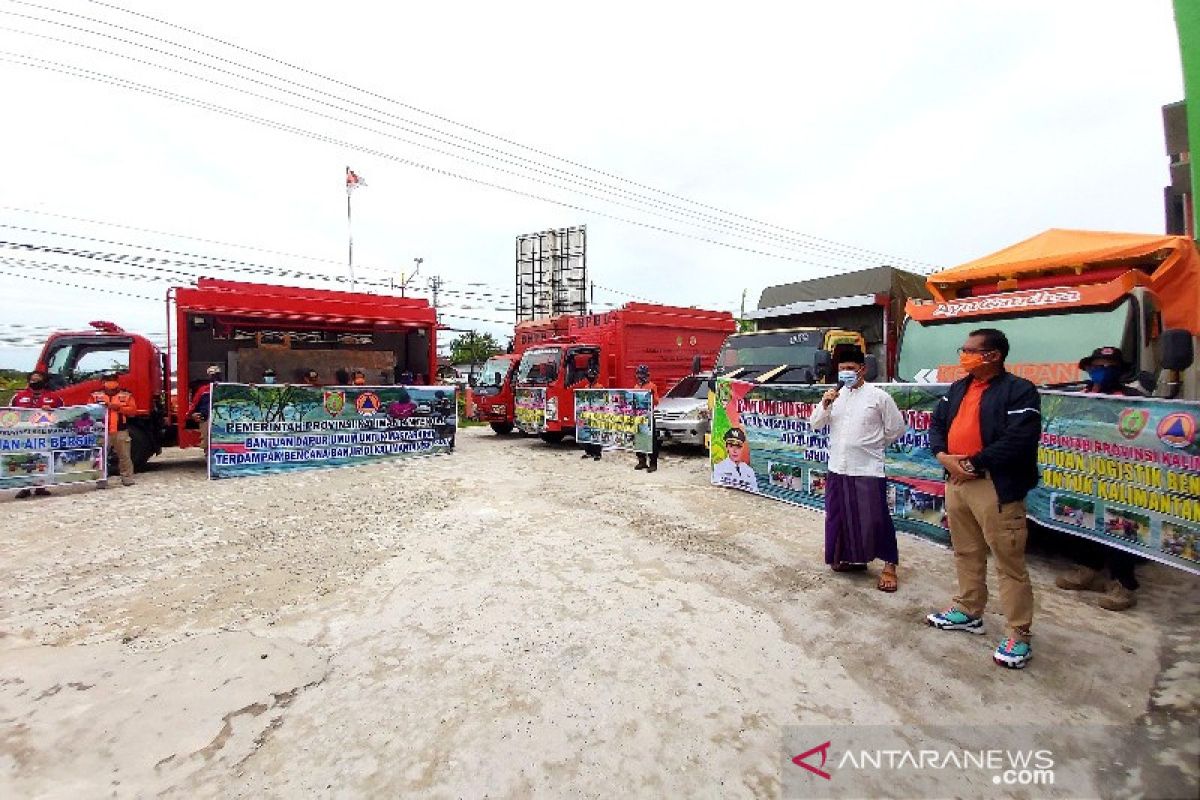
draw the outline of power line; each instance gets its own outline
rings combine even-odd
[[[24,280],[28,280],[72,288],[80,289],[91,292],[99,292],[155,302],[163,302],[163,298],[154,298],[143,295],[98,287],[88,286],[55,280],[47,278],[19,273],[0,272],[3,276]],[[0,258],[0,266],[4,266],[6,259]]]
[[[607,213],[488,181],[408,159],[383,151],[263,118],[100,72],[0,49],[0,53],[17,58],[0,58],[1,62],[67,75],[144,93],[222,114],[266,127],[375,156],[379,158],[492,189],[651,230],[760,256],[796,263],[803,263],[837,272],[848,271],[843,268],[751,248]]]
[[[54,9],[21,0],[12,0],[12,2],[50,12],[57,13],[94,23],[104,25],[134,34],[150,40],[164,43],[187,52],[198,54],[290,85],[299,87],[311,92],[336,99],[340,102],[355,106],[433,131],[456,140],[468,143],[505,157],[502,158],[424,133],[389,122],[369,117],[372,121],[398,128],[414,135],[432,139],[441,143],[540,174],[546,175],[551,174],[545,170],[563,175],[565,179],[576,185],[591,184],[597,189],[606,193],[624,195],[644,204],[657,208],[664,208],[702,222],[692,222],[660,213],[648,212],[644,209],[571,188],[532,179],[524,175],[468,159],[455,153],[450,153],[380,131],[370,129],[345,120],[318,113],[310,108],[298,107],[275,98],[265,96],[175,69],[158,63],[141,60],[128,55],[97,48],[78,42],[60,39],[17,29],[8,29],[22,34],[46,39],[107,54],[184,76],[210,84],[240,92],[312,114],[366,130],[416,146],[432,150],[441,154],[461,159],[473,164],[516,176],[539,183],[579,194],[675,221],[700,227],[715,225],[725,228],[748,231],[753,235],[726,231],[722,231],[723,234],[784,248],[791,249],[823,251],[833,257],[849,259],[861,259],[866,256],[879,257],[894,263],[903,262],[915,265],[923,264],[914,260],[885,254],[849,245],[845,245],[798,232],[792,232],[809,241],[804,242],[789,236],[759,230],[768,227],[784,231],[788,229],[756,221],[751,218],[726,212],[648,187],[643,187],[660,194],[676,198],[700,207],[711,208],[724,214],[756,222],[755,226],[732,222],[709,214],[699,214],[693,210],[662,202],[655,199],[556,168],[494,148],[423,125],[388,112],[293,81],[281,76],[252,67],[242,63],[138,30],[121,26],[111,22],[59,9]],[[11,12],[0,12],[21,18],[52,25],[58,26],[123,43],[127,45],[144,49],[172,58],[200,66],[204,69],[229,75],[239,80],[243,80],[300,98],[309,103],[315,103],[336,109],[342,112],[364,116],[352,110],[287,89],[185,57],[178,54],[161,50],[139,42],[135,42],[98,31],[71,25],[62,22]],[[187,31],[187,29],[152,17],[145,17],[161,24]],[[114,6],[107,6],[116,10],[141,16],[145,16]],[[509,159],[515,159],[535,166],[523,166]],[[188,32],[203,38],[212,38],[194,31]],[[608,174],[585,167],[584,169],[601,174]],[[631,185],[640,186],[625,179],[619,179]],[[793,241],[799,248],[787,245]],[[763,237],[773,241],[763,242]],[[260,57],[270,58],[254,53]],[[811,242],[822,242],[815,245]]]
[[[859,257],[823,246],[805,245],[797,247],[789,243],[795,240],[776,234],[765,234],[747,226],[721,220],[710,215],[697,215],[694,211],[633,196],[637,201],[652,208],[664,208],[672,210],[673,214],[659,212],[559,183],[533,178],[524,174],[473,159],[354,122],[345,118],[319,112],[312,109],[170,67],[86,44],[16,29],[0,26],[0,30],[5,30],[90,50],[192,79],[202,83],[242,94],[391,139],[507,175],[642,213],[695,227],[715,233],[797,252],[824,251],[825,257],[850,259]],[[135,47],[139,47],[225,74],[235,74],[196,61],[123,39],[53,21],[4,11],[0,13],[66,27],[86,33],[112,39]],[[550,175],[548,171],[525,166],[442,140],[436,140],[470,152],[541,175]],[[241,80],[247,80],[274,90],[301,97],[308,102],[315,102],[352,114],[358,113],[321,101],[316,101],[293,92],[242,76],[234,76]],[[393,123],[366,117],[374,122],[395,127]],[[713,230],[711,225],[716,225],[727,230]],[[738,231],[742,229],[752,231],[750,235]],[[601,187],[601,191],[611,194],[611,190]],[[414,131],[419,136],[434,137]]]
[[[786,232],[813,241],[870,255],[932,267],[927,263],[894,256],[825,239],[708,205],[637,182],[497,135],[380,94],[353,85],[291,63],[184,26],[100,0],[88,0],[95,5],[136,17],[216,43],[329,83],[414,111],[434,119],[571,166],[645,190],[716,212],[726,216],[751,222],[758,226]],[[152,38],[158,38],[141,31],[134,31],[103,20],[98,21],[104,24]],[[268,74],[245,65],[210,54],[206,56],[227,61],[247,70]],[[44,10],[54,10],[21,0],[16,0],[24,5],[33,5]],[[307,90],[329,96],[334,96],[306,85]],[[272,75],[275,79],[299,86],[300,84]],[[70,14],[79,18],[83,15]]]

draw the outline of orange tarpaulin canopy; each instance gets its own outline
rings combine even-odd
[[[986,256],[928,276],[928,286],[935,297],[946,299],[946,290],[973,284],[1054,274],[1072,273],[1104,267],[1128,265],[1130,269],[1138,268],[1150,276],[1150,286],[1162,303],[1164,323],[1168,327],[1180,327],[1200,334],[1200,255],[1193,240],[1182,236],[1120,233],[1062,229],[1050,229],[1038,235]]]

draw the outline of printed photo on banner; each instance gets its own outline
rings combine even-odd
[[[1043,434],[1039,451],[1040,484],[1026,499],[1028,516],[1042,525],[1124,549],[1200,575],[1196,542],[1200,534],[1200,442],[1197,437],[1200,403],[1150,398],[1111,397],[1054,391],[1042,391]],[[716,383],[710,454],[713,484],[760,493],[780,501],[821,509],[829,444],[824,431],[813,431],[806,420],[828,386],[758,385],[723,378]],[[928,433],[932,410],[947,388],[943,385],[880,384],[895,400],[907,429],[885,453],[888,506],[898,528],[948,543],[944,472],[929,450]],[[736,429],[734,450],[757,478],[753,483],[730,481],[726,435]],[[796,470],[804,470],[804,482],[796,482]]]
[[[646,453],[653,452],[653,428],[652,397],[651,392],[621,389],[575,389],[576,441],[580,444],[599,444],[606,448]]]
[[[0,489],[18,489],[100,481],[107,477],[107,459],[103,457],[107,447],[107,431],[103,406],[85,405],[48,409],[0,408]]]
[[[456,395],[454,387],[361,386],[328,388],[297,385],[252,385],[221,383],[213,386],[208,470],[211,478],[226,478],[314,468],[350,466],[421,455],[445,454],[453,450],[457,425]]]
[[[547,431],[547,396],[545,387],[537,388],[517,388],[514,392],[514,423],[518,430],[530,434],[539,434]]]

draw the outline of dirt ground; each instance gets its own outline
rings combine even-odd
[[[576,449],[470,428],[453,455],[367,467],[208,482],[195,452],[167,454],[133,486],[0,504],[0,797],[433,796],[779,796],[783,726],[812,723],[1137,723],[1175,734],[1161,757],[1194,774],[1198,744],[1191,735],[1200,694],[1197,581],[1157,564],[1143,567],[1139,606],[1126,614],[1104,612],[1088,597],[1054,589],[1056,562],[1034,558],[1036,658],[1025,672],[1003,671],[990,661],[1003,623],[989,608],[987,637],[934,631],[922,615],[947,603],[954,583],[951,553],[936,545],[902,534],[900,592],[880,594],[869,576],[830,574],[823,564],[820,514],[709,486],[700,455],[667,450],[657,474],[634,472],[631,455],[609,454],[599,463],[580,459]]]

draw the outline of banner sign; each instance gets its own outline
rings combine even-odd
[[[455,388],[387,386],[317,387],[298,385],[251,385],[220,383],[212,387],[208,468],[210,478],[226,478],[293,470],[356,465],[411,456],[446,453],[453,450],[457,421]]]
[[[97,404],[46,409],[0,408],[0,489],[21,489],[106,480],[107,476],[107,438],[106,411],[104,406]]]
[[[1043,432],[1038,457],[1043,480],[1027,497],[1027,516],[1046,527],[1073,533],[1200,575],[1200,404],[1151,398],[1107,397],[1048,391],[1042,393]],[[742,489],[803,506],[822,508],[828,457],[828,430],[813,431],[806,420],[828,386],[764,386],[723,379],[717,383],[710,456],[713,484]],[[906,422],[906,433],[885,453],[888,503],[897,527],[948,543],[943,470],[928,450],[928,432],[933,408],[947,389],[947,385],[879,384],[896,402]],[[728,458],[724,439],[730,428],[741,428],[747,441],[738,463]]]
[[[646,453],[653,452],[653,400],[650,392],[621,389],[579,389],[574,392],[576,424],[575,439],[580,444],[598,444],[607,449],[615,449]]]
[[[541,387],[535,388],[522,387],[514,389],[514,419],[516,427],[524,433],[535,434],[546,432],[546,389]]]

